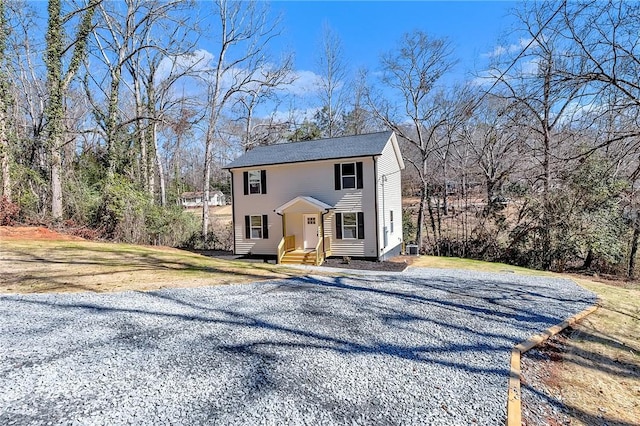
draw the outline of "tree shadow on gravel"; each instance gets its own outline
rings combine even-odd
[[[161,327],[163,320],[175,330],[197,329],[201,343],[190,343],[190,351],[205,350],[208,357],[229,355],[243,359],[246,368],[244,387],[252,393],[265,392],[279,385],[274,366],[297,358],[301,351],[314,350],[327,351],[340,355],[375,355],[423,365],[429,364],[453,369],[464,373],[502,377],[505,381],[505,402],[509,350],[522,339],[522,333],[509,329],[509,322],[528,331],[564,319],[536,313],[535,303],[548,303],[542,296],[498,282],[484,281],[463,289],[443,279],[395,276],[318,278],[306,277],[254,284],[241,298],[227,298],[215,288],[206,291],[207,299],[202,298],[202,289],[195,293],[185,290],[167,290],[141,293],[145,298],[130,307],[111,303],[107,297],[96,302],[83,301],[83,297],[49,299],[37,296],[25,297],[4,296],[0,299],[23,304],[28,312],[28,305],[41,305],[63,310],[78,310],[77,316],[93,313],[97,322],[104,321],[111,323],[120,316],[139,315],[156,319],[151,326],[142,321],[126,326],[119,339],[130,346],[145,345],[150,351],[161,345],[160,337],[154,333]],[[517,308],[511,302],[516,298],[535,304]],[[558,297],[554,300],[559,304],[577,301]],[[252,302],[262,298],[260,305]]]
[[[436,299],[418,295],[411,291],[402,291],[378,288],[370,285],[371,278],[361,278],[351,277],[347,280],[339,277],[332,282],[318,280],[311,277],[304,277],[300,279],[322,286],[331,287],[344,290],[350,290],[403,299],[403,300],[434,304],[464,312],[501,317],[511,320],[527,323],[531,322],[555,325],[566,318],[537,314],[530,309],[518,308],[513,307],[513,301],[523,301],[549,304],[552,300],[559,305],[570,303],[588,303],[586,298],[573,299],[569,298],[557,298],[537,292],[527,291],[514,285],[507,285],[502,282],[495,282],[484,280],[471,284],[463,291],[457,286],[452,288],[451,281],[444,279],[433,279],[409,278],[398,276],[393,276],[393,286],[408,286],[413,290],[428,288],[445,292],[449,295],[463,296],[472,300],[482,300],[487,307],[478,306],[449,296],[445,299]],[[502,308],[508,312],[499,311],[498,307]],[[350,282],[359,283],[364,285],[350,284]]]

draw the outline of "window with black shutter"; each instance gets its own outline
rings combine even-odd
[[[334,176],[335,188],[336,190],[347,189],[361,189],[363,186],[363,162],[352,162],[350,163],[334,164]]]
[[[364,212],[350,212],[348,213],[336,213],[336,239],[364,239]]]
[[[246,215],[245,218],[245,239],[268,239],[268,215]]]
[[[267,194],[266,179],[266,170],[253,170],[243,172],[244,188],[244,195],[255,194]]]

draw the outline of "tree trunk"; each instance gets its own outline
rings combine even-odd
[[[204,172],[203,183],[203,211],[202,215],[203,219],[202,224],[202,236],[205,243],[207,242],[209,223],[209,202],[208,204],[210,188],[211,166],[211,154],[212,142],[208,140],[206,141],[205,154]]]
[[[144,118],[145,112],[142,98],[140,78],[136,68],[133,78],[133,84],[135,100],[137,121],[136,122],[136,140],[140,150],[140,156],[138,170],[139,170],[138,177],[143,189],[148,192],[149,188],[148,166],[149,162],[148,158],[147,139],[147,123],[148,119]]]
[[[630,251],[628,267],[627,272],[627,277],[634,280],[635,276],[636,256],[638,248],[638,244],[640,237],[640,224],[636,218],[633,224],[633,232]]]
[[[418,212],[416,232],[416,243],[419,248],[419,252],[422,252],[423,226],[424,228],[424,214],[426,195],[426,183],[423,183],[420,194],[420,200]]]
[[[121,146],[121,142],[118,137],[118,119],[119,97],[119,90],[121,79],[121,64],[117,64],[115,68],[111,71],[111,79],[106,126],[107,151],[108,155],[108,169],[109,177],[113,177],[117,173],[121,173],[123,151]]]
[[[4,0],[0,0],[0,177],[2,180],[2,191],[0,195],[11,202],[11,180],[9,167],[10,161],[10,155],[7,125],[9,98],[9,87],[5,70],[6,42],[8,31],[5,15],[5,9]]]
[[[62,86],[63,77],[62,66],[63,42],[63,33],[60,0],[49,0],[48,8],[49,16],[49,21],[47,35],[47,53],[46,57],[47,69],[47,81],[49,96],[49,100],[46,111],[51,174],[50,186],[51,192],[51,214],[54,221],[62,219],[62,186],[61,182],[62,168],[62,161],[60,149],[60,142],[62,138],[63,104],[62,99],[63,95]]]
[[[62,197],[62,158],[58,141],[56,140],[51,141],[52,146],[51,157],[51,203],[52,217],[54,221],[58,221],[62,219],[63,214]]]
[[[162,207],[166,206],[166,190],[165,175],[161,157],[158,149],[157,132],[157,121],[154,120],[151,127],[151,136],[153,141],[153,145],[155,156],[156,165],[158,173],[159,184],[160,188],[160,202]]]
[[[2,182],[2,191],[1,196],[5,197],[8,201],[12,201],[11,187],[10,166],[10,158],[9,143],[7,135],[5,106],[4,99],[0,99],[0,170]],[[0,98],[4,96],[4,94],[0,94]]]
[[[68,38],[65,36],[61,0],[48,0],[48,12],[49,16],[46,37],[47,42],[45,60],[47,75],[48,103],[46,110],[46,114],[51,167],[51,211],[53,220],[58,221],[62,219],[63,212],[62,205],[62,154],[64,134],[64,99],[71,81],[81,65],[86,54],[86,40],[92,28],[92,21],[96,5],[92,4],[85,9],[78,25],[76,35],[72,38],[73,50],[66,73],[63,73],[62,63],[65,52],[64,44]]]
[[[543,129],[543,147],[544,155],[542,164],[543,168],[543,207],[541,232],[542,244],[542,267],[546,270],[550,269],[553,260],[551,237],[551,218],[552,216],[550,199],[551,179],[551,128],[550,124],[551,116],[551,100],[550,102],[551,91],[552,61],[548,60],[546,64],[546,72],[544,78],[544,106]]]
[[[594,259],[593,251],[594,250],[590,249],[589,250],[583,264],[582,269],[588,270],[589,269],[590,269]]]

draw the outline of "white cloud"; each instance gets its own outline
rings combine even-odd
[[[171,75],[190,69],[195,74],[205,81],[213,77],[213,75],[207,75],[207,71],[210,71],[215,65],[215,59],[214,55],[204,49],[200,49],[191,54],[182,56],[177,58],[166,58],[161,62],[156,75],[156,80],[160,82]],[[299,97],[308,97],[317,95],[321,82],[321,77],[312,71],[305,70],[291,71],[292,82],[279,87],[278,91],[286,95],[291,95]],[[247,76],[248,70],[241,68],[234,68],[229,70],[223,77],[222,85],[224,89],[231,86],[237,81],[241,80]],[[264,64],[265,74],[273,64]]]
[[[494,58],[499,57],[506,54],[520,53],[524,49],[532,42],[532,38],[520,38],[518,42],[511,44],[507,46],[499,45],[494,48],[493,51],[482,54],[483,57],[490,58]]]
[[[280,88],[281,91],[287,94],[304,97],[314,95],[318,92],[322,78],[317,74],[311,71],[303,70],[293,72],[294,80],[292,83],[285,85]]]

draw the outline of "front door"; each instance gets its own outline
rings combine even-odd
[[[318,242],[318,230],[317,215],[313,214],[304,214],[303,217],[303,226],[304,248],[307,249],[315,249]]]

